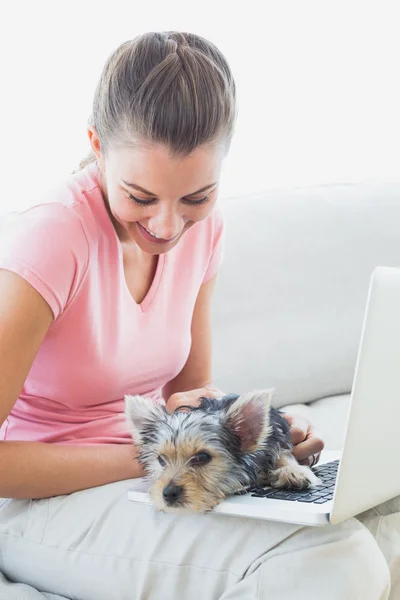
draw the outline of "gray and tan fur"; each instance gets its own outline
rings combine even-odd
[[[126,396],[126,415],[132,436],[139,453],[138,457],[151,482],[151,496],[154,504],[159,510],[183,508],[199,511],[209,511],[227,496],[253,486],[270,485],[277,488],[288,487],[299,489],[311,487],[319,482],[309,467],[301,466],[292,455],[288,424],[278,411],[271,406],[271,389],[239,395],[231,394],[219,399],[202,398],[199,407],[191,408],[186,412],[178,411],[171,414],[162,406],[140,396]]]

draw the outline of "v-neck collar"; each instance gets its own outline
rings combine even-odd
[[[150,306],[155,297],[160,285],[166,261],[166,253],[158,255],[157,267],[151,284],[144,299],[139,304],[133,297],[128,286],[125,275],[123,250],[123,246],[117,234],[106,206],[101,189],[100,183],[99,170],[97,163],[93,163],[87,166],[90,175],[98,189],[98,201],[100,205],[99,211],[103,219],[108,235],[114,239],[117,247],[119,262],[119,269],[122,275],[124,292],[129,301],[133,304],[136,309],[144,313]]]

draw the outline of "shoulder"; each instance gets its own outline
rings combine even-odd
[[[74,298],[84,281],[92,263],[91,259],[96,251],[102,225],[106,220],[100,188],[96,181],[88,177],[87,171],[82,171],[48,192],[42,202],[23,211],[0,219],[0,267],[14,272],[24,278],[43,296],[50,306],[56,318]],[[109,229],[103,227],[106,236]]]
[[[8,247],[12,239],[23,246],[34,245],[38,247],[52,247],[53,251],[70,246],[74,252],[83,256],[88,253],[89,238],[95,229],[92,206],[88,200],[94,194],[101,195],[98,183],[93,176],[93,167],[71,175],[61,183],[53,187],[46,192],[40,202],[18,213],[14,213],[6,216],[0,220],[0,247]]]
[[[77,291],[87,271],[89,262],[89,253],[87,239],[78,216],[58,202],[34,207],[8,220],[0,234],[0,268],[14,272],[23,278],[42,295],[52,309],[55,319],[61,313]]]
[[[219,205],[213,212],[212,229],[213,227],[213,238],[214,244],[222,240],[224,233],[224,229],[225,225],[223,213]]]
[[[68,205],[56,201],[42,203],[16,214],[8,216],[0,225],[0,268],[14,272],[31,284],[46,300],[53,312],[55,318],[61,313],[77,291],[87,272],[89,263],[89,247],[85,230],[80,217],[74,209],[74,204]]]
[[[78,214],[68,206],[58,202],[52,202],[34,206],[20,213],[8,216],[1,221],[0,248],[2,252],[13,250],[26,253],[35,249],[37,253],[42,248],[44,252],[57,253],[57,249],[64,251],[69,246],[77,255],[88,256],[88,244],[84,226]]]
[[[198,245],[202,245],[211,249],[219,242],[223,235],[224,229],[224,219],[222,211],[220,207],[216,206],[212,213],[205,219],[197,223],[190,232],[193,241]]]
[[[207,226],[211,228],[213,233],[218,233],[223,229],[224,223],[224,218],[223,213],[221,208],[218,204],[209,217],[204,221],[208,222]]]

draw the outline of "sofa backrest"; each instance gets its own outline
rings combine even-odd
[[[224,263],[218,276],[213,305],[214,365],[215,382],[225,391],[238,392],[274,386],[276,406],[315,400],[326,396],[350,392],[352,383],[371,272],[378,265],[400,267],[400,181],[321,186],[275,191],[221,200],[226,222],[226,239]]]

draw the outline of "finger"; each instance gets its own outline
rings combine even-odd
[[[300,443],[293,448],[293,454],[298,461],[301,461],[307,459],[313,455],[318,454],[322,451],[324,447],[324,443],[321,437],[317,434],[310,431],[309,435],[308,435],[306,440]]]
[[[290,426],[291,443],[295,446],[301,443],[306,439],[309,428],[309,424],[306,419],[297,415],[283,415],[286,419]]]
[[[299,464],[303,466],[306,466],[311,467],[314,461],[313,457],[309,457],[307,458],[302,460],[298,460]]]
[[[316,465],[319,461],[320,459],[321,453],[319,453],[314,455],[313,455],[303,460],[297,461],[300,463],[299,464],[311,467]]]
[[[288,423],[291,426],[293,422],[293,418],[294,418],[291,414],[281,413],[281,415]]]
[[[172,412],[181,406],[192,406],[196,407],[199,406],[202,397],[213,398],[218,399],[224,396],[223,392],[211,384],[203,388],[199,388],[185,392],[179,392],[172,394],[168,400],[166,405],[169,412]]]
[[[204,393],[202,395],[209,398],[218,399],[225,397],[225,393],[223,392],[215,386],[213,385],[208,385],[210,386],[206,386],[203,390],[200,390]]]
[[[166,407],[169,412],[173,412],[180,407],[197,407],[200,403],[200,399],[193,396],[194,395],[177,394],[173,394],[168,401]]]

